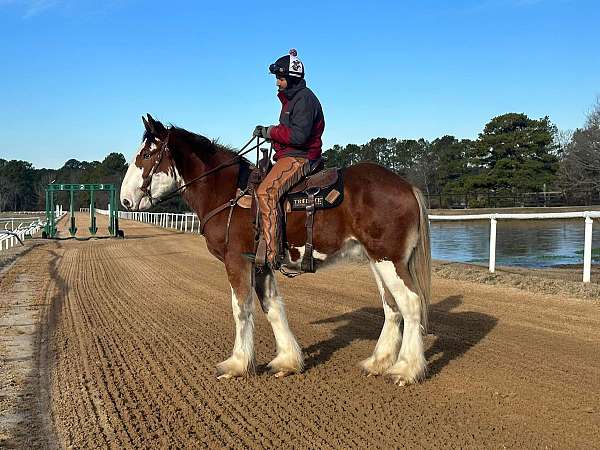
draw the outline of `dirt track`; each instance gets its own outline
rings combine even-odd
[[[373,278],[366,266],[347,266],[279,282],[287,303],[290,324],[307,356],[307,372],[283,379],[270,378],[263,367],[276,354],[271,329],[257,306],[256,318],[257,376],[227,381],[216,381],[213,366],[228,357],[234,340],[229,290],[222,265],[208,254],[201,238],[122,220],[127,239],[79,242],[63,241],[36,247],[21,258],[8,274],[30,269],[42,304],[47,304],[38,341],[43,349],[37,357],[42,382],[29,389],[43,398],[47,386],[50,401],[40,405],[50,408],[55,437],[60,447],[166,448],[226,447],[395,448],[399,447],[496,448],[599,448],[600,440],[600,303],[538,295],[517,290],[435,278],[430,333],[426,340],[429,376],[422,384],[400,388],[381,378],[365,378],[356,364],[371,353],[384,320]],[[41,434],[49,435],[42,416],[21,427],[15,442],[42,446]],[[0,300],[8,285],[0,285]]]

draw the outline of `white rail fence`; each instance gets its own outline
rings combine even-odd
[[[45,211],[21,211],[10,214],[19,215],[35,215],[38,217],[0,217],[0,252],[21,244],[28,237],[32,237],[41,232],[46,224]],[[56,210],[56,221],[58,222],[65,214],[62,209],[62,205],[57,205]]]
[[[44,228],[45,222],[39,218],[37,218],[26,220],[22,217],[11,217],[7,218],[2,218],[0,221],[1,226],[0,233],[0,252],[21,244],[27,237],[31,237],[37,234]]]
[[[592,233],[593,219],[600,219],[600,211],[588,211],[584,212],[516,214],[504,214],[500,213],[494,214],[452,215],[429,215],[430,221],[486,220],[490,220],[489,271],[494,274],[496,266],[496,229],[498,220],[532,220],[555,219],[584,219],[584,247],[583,258],[584,262],[583,271],[583,283],[589,283],[591,276],[592,246]],[[193,213],[167,213],[129,212],[119,211],[119,218],[133,220],[185,232],[200,232],[198,217]],[[107,210],[96,210],[102,214],[107,214]]]
[[[200,233],[200,221],[195,213],[165,213],[133,212],[118,211],[118,216],[120,219],[133,220],[179,231],[194,233]],[[96,212],[103,215],[108,215],[108,210],[102,209],[96,209]],[[82,213],[85,210],[90,211],[86,208],[81,208]]]
[[[600,218],[600,211],[588,211],[584,212],[554,213],[510,214],[501,214],[503,213],[491,214],[455,215],[430,215],[428,219],[438,221],[471,220],[490,220],[490,225],[489,266],[489,271],[494,274],[496,263],[496,233],[497,221],[506,219],[515,220],[565,219],[584,219],[584,248],[583,283],[589,283],[591,275],[592,245],[592,235],[593,219]]]

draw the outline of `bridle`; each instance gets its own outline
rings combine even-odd
[[[152,178],[157,169],[161,163],[166,153],[170,151],[168,146],[171,130],[169,130],[158,151],[158,156],[155,160],[147,176],[143,178],[141,189],[142,193],[143,191],[144,197],[148,198],[152,206],[161,202],[155,203],[151,193],[151,186]]]
[[[196,182],[224,168],[235,164],[244,155],[257,148],[268,140],[265,139],[261,141],[261,137],[256,137],[256,145],[246,149],[254,140],[254,135],[233,157],[196,177],[176,189],[156,202],[152,196],[150,187],[151,185],[152,177],[161,163],[164,156],[170,151],[168,146],[171,130],[169,129],[166,136],[161,145],[158,151],[158,155],[151,168],[147,176],[143,178],[141,189],[145,197],[148,198],[152,206],[162,203],[172,198],[183,189]],[[209,219],[213,217],[212,210],[209,214]],[[173,166],[172,161],[170,166]]]

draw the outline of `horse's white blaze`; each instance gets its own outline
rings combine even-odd
[[[142,176],[143,174],[143,169],[136,166],[135,161],[137,156],[144,148],[146,144],[146,140],[144,140],[130,163],[121,186],[120,196],[121,204],[125,199],[129,202],[130,207],[135,207],[134,210],[138,207],[143,195],[141,188],[143,180]]]
[[[122,184],[120,196],[121,204],[126,199],[129,203],[129,208],[136,210],[148,210],[152,205],[150,199],[145,196],[141,189],[143,182],[143,169],[136,166],[135,161],[137,156],[142,152],[146,145],[146,139],[140,147],[129,166]],[[161,172],[154,173],[150,185],[150,191],[154,199],[158,199],[172,191],[181,183],[181,178],[176,168],[172,174]],[[152,143],[149,148],[149,152],[154,152],[157,148],[156,143]]]
[[[241,306],[233,288],[232,289],[232,309],[235,325],[235,341],[232,355],[228,361],[235,375],[246,371],[249,365],[253,365],[254,361],[254,351],[253,332],[254,328],[252,295],[250,295],[242,302]]]
[[[374,269],[380,276],[384,285],[393,296],[404,320],[404,333],[402,337],[402,342],[397,362],[387,370],[387,374],[396,377],[398,382],[402,384],[416,381],[424,374],[426,363],[424,356],[423,344],[421,332],[421,305],[418,295],[409,289],[398,275],[394,265],[391,261],[379,261],[374,263]]]
[[[275,359],[268,364],[274,371],[284,371],[297,372],[303,370],[303,359],[300,347],[290,329],[286,316],[284,302],[278,291],[274,276],[271,274],[265,277],[264,295],[263,304],[266,311],[267,318],[272,327],[276,343],[277,355]]]

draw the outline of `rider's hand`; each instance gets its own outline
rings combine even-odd
[[[261,137],[265,139],[269,139],[268,131],[268,127],[260,125],[257,125],[253,133],[253,136],[257,137]]]

